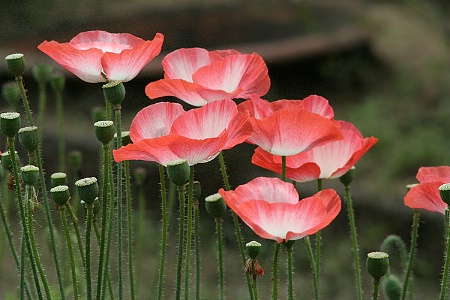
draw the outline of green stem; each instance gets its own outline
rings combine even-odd
[[[403,287],[401,297],[402,300],[404,300],[406,297],[407,292],[411,274],[414,263],[416,249],[417,245],[418,235],[419,222],[420,218],[420,213],[418,209],[414,209],[413,215],[413,219],[411,239],[409,258],[407,266],[404,277]]]
[[[122,181],[123,163],[118,161],[117,166],[116,191],[117,215],[116,219],[117,225],[117,248],[118,253],[117,254],[119,258],[118,261],[118,291],[119,289],[118,298],[121,300],[123,299],[123,264],[122,259],[123,255],[122,242],[123,238],[122,207]],[[118,149],[122,146],[121,125],[121,105],[114,105],[114,110],[116,129],[116,149]]]
[[[138,200],[138,215],[136,227],[136,264],[138,276],[136,278],[136,288],[139,293],[140,286],[140,269],[142,258],[143,245],[144,235],[143,235],[145,223],[145,200],[144,185],[140,184],[137,188]],[[164,179],[164,169],[161,165],[163,177]],[[162,212],[163,217],[164,219],[164,212]],[[162,201],[163,203],[163,198]]]
[[[282,168],[281,179],[284,181],[286,181],[286,160],[287,160],[286,156],[282,156],[281,159],[282,157]]]
[[[313,282],[314,290],[314,299],[317,300],[319,299],[319,290],[317,273],[315,260],[309,236],[305,236],[303,239],[305,243],[307,250],[308,259],[309,259],[312,271]]]
[[[293,248],[292,246],[288,246],[286,247],[287,255],[287,264],[288,284],[288,298],[289,300],[293,300],[294,299],[293,286],[293,254]]]
[[[109,144],[102,144],[103,156],[103,169],[102,167],[103,176],[100,176],[103,178],[102,183],[103,184],[102,191],[102,196],[101,200],[102,206],[102,219],[100,243],[99,257],[98,268],[97,280],[96,299],[99,300],[101,296],[101,292],[103,277],[106,272],[105,267],[105,254],[106,232],[108,215],[108,201],[110,196],[108,187],[109,179],[109,166],[111,163],[110,152],[110,148]],[[109,209],[112,209],[111,206]]]
[[[320,285],[321,261],[321,230],[320,230],[316,232],[315,241],[316,251],[315,253],[316,267],[317,287],[320,294]],[[318,187],[318,191],[321,191],[323,186],[323,181],[320,177],[317,181]]]
[[[279,252],[281,244],[279,243],[277,243],[275,247],[273,262],[272,281],[272,299],[274,300],[278,300],[278,272],[279,256]]]
[[[25,201],[27,209],[28,209],[27,213],[28,221],[27,219],[28,230],[28,234],[34,258],[40,277],[43,286],[46,294],[47,299],[51,299],[51,295],[50,290],[46,276],[40,258],[39,252],[38,252],[34,235],[33,220],[33,209],[32,205],[33,199],[33,191],[34,187],[28,185],[25,187],[26,191],[26,196]]]
[[[448,282],[449,269],[450,265],[450,220],[449,211],[448,208],[445,212],[445,223],[446,241],[445,245],[446,249],[445,260],[443,274],[441,284],[440,298],[438,299],[442,300],[446,299],[446,295]]]
[[[373,279],[373,289],[372,300],[377,300],[378,298],[379,291],[380,279]]]
[[[110,296],[110,299],[114,299],[114,295],[112,285],[110,278],[110,275],[108,270],[106,270],[106,280],[108,284],[108,288]],[[93,224],[93,226],[95,234],[98,244],[100,244],[100,229],[99,231],[98,223],[94,217]]]
[[[87,208],[86,228],[85,243],[86,263],[85,267],[86,281],[86,290],[87,300],[91,300],[92,298],[92,291],[91,268],[91,233],[93,216],[94,212],[93,213],[94,208],[93,205],[88,205]]]
[[[246,266],[246,257],[244,245],[240,226],[238,218],[235,212],[231,211],[237,241],[242,262],[242,266]],[[227,173],[226,168],[223,152],[219,152],[219,161],[224,185],[227,192],[231,189],[230,186]],[[256,299],[253,293],[252,282],[250,275],[246,272],[245,275],[250,297],[251,300]]]
[[[60,290],[61,300],[65,300],[65,295],[63,282],[56,247],[53,223],[52,222],[48,200],[48,196],[46,192],[46,185],[44,173],[43,165],[40,152],[40,144],[36,153],[37,166],[39,169],[39,179],[43,196],[43,200],[46,216],[47,221],[49,229],[52,251]],[[16,76],[16,82],[19,88],[26,113],[29,125],[30,126],[34,126],[34,122],[32,116],[31,111],[28,100],[23,83],[23,79],[22,76]]]
[[[196,260],[195,264],[196,274],[195,272],[196,282],[196,299],[199,300],[200,298],[200,278],[201,270],[200,265],[201,267],[200,250],[200,234],[199,213],[199,203],[198,199],[194,201],[194,225],[195,247],[195,260]]]
[[[19,287],[20,299],[23,300],[24,300],[24,294],[25,274],[25,247],[26,247],[24,238],[22,238],[21,243],[20,256],[21,254],[20,269],[19,274],[20,272]],[[29,295],[28,294],[29,298],[27,299],[32,299],[30,298],[31,296]]]
[[[164,172],[164,166],[159,164],[158,166],[159,174],[161,198],[162,227],[161,236],[161,241],[159,269],[158,284],[158,299],[161,300],[163,295],[163,291],[164,275],[166,255],[167,239],[167,232],[168,234],[167,225],[167,199],[166,184]],[[143,227],[144,215],[140,216],[139,227]],[[140,214],[144,213],[145,206],[140,202]],[[180,218],[180,224],[184,221]],[[143,195],[140,195],[140,198],[143,198]],[[143,194],[143,189],[141,191]],[[143,236],[138,236],[141,238]],[[180,210],[182,209],[180,206]],[[181,246],[181,244],[178,245]]]
[[[66,156],[65,143],[64,126],[64,122],[63,103],[62,92],[57,91],[59,92],[55,92],[56,100],[57,113],[58,125],[58,152],[59,154],[58,158],[59,164],[59,168],[61,172],[65,172],[66,168]]]
[[[260,299],[258,298],[257,285],[257,278],[256,275],[253,279],[253,294],[255,298],[256,299]]]
[[[349,223],[351,234],[352,247],[353,251],[354,259],[354,272],[356,284],[357,299],[362,300],[363,298],[360,263],[359,250],[356,227],[355,220],[353,205],[349,185],[344,185],[346,198],[347,207]]]
[[[79,251],[83,266],[83,268],[85,268],[86,262],[85,254],[84,253],[83,244],[82,242],[78,224],[78,219],[75,215],[73,207],[67,202],[66,201],[65,207],[68,211],[74,228],[77,240],[78,246]]]
[[[14,138],[8,138],[9,151],[13,169],[14,178],[16,195],[18,202],[21,221],[22,227],[22,239],[25,239],[25,242],[27,249],[32,269],[32,272],[38,296],[39,299],[43,299],[43,298],[40,286],[39,279],[33,254],[28,232],[27,219],[26,217],[25,204],[22,197],[22,192],[20,186],[20,181],[17,158],[16,156],[15,149]],[[21,269],[24,265],[22,262]],[[21,260],[23,263],[23,258]]]
[[[192,230],[193,208],[193,194],[194,186],[193,182],[194,176],[194,167],[190,165],[190,174],[188,186],[188,197],[187,212],[187,216],[186,220],[187,222],[186,235],[185,270],[185,280],[184,284],[185,300],[189,300],[189,294],[190,264],[192,236],[193,234]]]
[[[65,234],[67,246],[69,254],[72,277],[72,280],[74,299],[78,299],[79,298],[78,294],[77,281],[77,277],[76,272],[75,263],[71,238],[67,222],[65,210],[65,207],[60,207],[59,212],[60,210],[60,216],[62,221],[63,229],[63,230]]]
[[[215,217],[216,229],[217,246],[218,256],[218,260],[219,282],[219,299],[222,300],[224,299],[224,274],[223,253],[223,241],[222,226],[223,220],[221,217],[217,217],[216,219]]]
[[[39,101],[38,124],[39,130],[38,128],[39,133],[39,137],[42,142],[43,137],[42,133],[44,128],[44,124],[46,105],[46,86],[46,82],[39,82],[38,84],[39,96],[38,95]]]
[[[185,212],[186,208],[185,197],[186,191],[185,186],[178,186],[179,208],[180,212],[179,213],[179,235],[178,246],[176,280],[176,300],[179,300],[181,296],[181,282],[182,264],[183,260],[184,240],[184,234]]]
[[[128,262],[128,269],[130,289],[130,299],[133,300],[135,299],[135,286],[134,281],[133,260],[133,249],[132,245],[133,241],[132,228],[133,228],[132,215],[132,208],[131,185],[130,180],[131,176],[130,172],[129,161],[124,161],[125,179],[126,198],[127,218],[127,240]]]

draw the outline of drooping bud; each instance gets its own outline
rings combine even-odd
[[[109,143],[114,137],[115,130],[113,121],[98,121],[94,123],[96,138],[103,144],[109,144]]]
[[[21,123],[20,114],[16,112],[8,112],[4,113],[0,113],[0,124],[1,130],[7,137],[12,138],[16,135],[20,128]]]
[[[366,265],[368,272],[375,280],[378,280],[382,277],[388,272],[389,266],[389,256],[387,253],[383,252],[372,252],[367,254],[367,258]]]
[[[89,206],[93,204],[95,200],[98,196],[99,189],[97,181],[98,180],[94,177],[87,177],[89,178],[84,178],[79,180],[75,182],[80,199],[84,201]]]
[[[110,103],[113,105],[120,105],[124,99],[125,97],[125,88],[122,82],[118,81],[114,81],[103,85],[102,87],[105,99]]]
[[[33,165],[27,165],[25,166],[20,168],[22,181],[27,185],[31,186],[35,184],[37,182],[39,175],[39,168]]]
[[[222,196],[218,193],[216,193],[205,198],[205,207],[209,214],[215,218],[220,218],[226,210],[227,207],[225,201]]]
[[[70,198],[70,194],[69,187],[65,185],[59,185],[50,189],[50,192],[52,196],[53,201],[59,206],[64,206]]]
[[[401,300],[402,286],[399,279],[395,276],[391,274],[389,274],[383,279],[382,284],[382,288],[383,294],[387,299],[392,300]]]
[[[178,186],[181,186],[185,184],[189,180],[190,172],[190,168],[186,160],[177,160],[167,165],[167,173],[169,178],[172,182]]]
[[[39,136],[38,127],[34,126],[27,126],[29,127],[24,127],[19,130],[18,132],[18,136],[20,144],[29,152],[33,152],[37,149],[39,142]]]
[[[17,77],[22,75],[25,69],[25,62],[24,55],[20,53],[14,53],[16,54],[11,54],[5,57],[7,67],[11,74]]]
[[[62,172],[58,172],[51,174],[51,178],[50,176],[51,182],[51,186],[54,187],[61,185],[67,185],[67,177],[66,173]]]
[[[448,205],[450,205],[450,183],[444,183],[446,184],[442,184],[439,188],[440,196],[443,202],[444,202]]]
[[[339,181],[345,186],[349,186],[350,184],[353,180],[356,170],[354,166],[352,167],[351,167],[349,171],[340,177],[339,176]]]

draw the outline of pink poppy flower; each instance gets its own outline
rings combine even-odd
[[[269,153],[280,156],[290,156],[324,144],[329,142],[343,139],[343,135],[337,125],[332,119],[334,114],[326,99],[316,96],[309,97],[304,100],[282,100],[271,103],[254,95],[250,99],[238,105],[238,109],[241,111],[249,110],[251,116],[250,121],[254,130],[254,134],[246,141],[257,145]]]
[[[216,157],[220,151],[225,150],[245,141],[252,132],[248,114],[238,112],[235,102],[230,99],[225,99],[210,103],[202,107],[185,112],[180,104],[162,102],[151,105],[141,110],[133,120],[130,129],[130,137],[133,143],[112,152],[116,162],[127,160],[135,160],[154,161],[166,166],[170,163],[181,160],[186,160],[190,166],[199,163],[208,162]]]
[[[344,136],[343,140],[331,142],[325,144],[286,158],[286,176],[296,181],[302,182],[319,179],[319,178],[326,179],[338,178],[344,174],[379,140],[375,137],[363,138],[359,130],[350,123],[343,121],[335,121],[340,125],[340,129]],[[252,159],[252,163],[259,166],[281,174],[281,157],[273,155],[259,147],[255,151]]]
[[[255,53],[249,54],[244,54],[234,50],[218,50],[210,52],[204,49],[198,48],[191,48],[187,49],[179,49],[172,52],[165,56],[162,63],[165,72],[164,79],[149,83],[145,90],[148,97],[151,99],[167,96],[174,96],[194,106],[202,106],[210,102],[227,98],[241,98],[248,99],[250,94],[264,95],[268,92],[270,85],[270,81],[267,67],[261,56]]]
[[[404,199],[405,206],[415,209],[424,209],[433,212],[438,212],[444,214],[446,209],[448,208],[448,205],[442,201],[439,191],[439,187],[443,184],[450,183],[450,166],[441,166],[437,167],[420,167],[416,176],[419,183],[411,188],[407,193]]]
[[[263,238],[276,240],[279,243],[286,241],[300,239],[308,235],[313,234],[329,225],[333,219],[337,216],[341,208],[341,202],[339,197],[335,191],[331,189],[321,191],[310,197],[299,200],[299,196],[293,185],[276,178],[272,178],[258,177],[246,184],[239,186],[233,191],[226,191],[220,188],[219,193],[224,199],[229,207],[258,235]]]
[[[49,56],[62,66],[84,81],[91,83],[111,81],[121,81],[126,82],[132,80],[141,70],[146,65],[155,57],[160,53],[164,37],[161,33],[157,33],[152,41],[142,39],[127,33],[116,34],[98,30],[83,32],[74,37],[69,43],[59,43],[55,41],[44,41],[37,48]]]

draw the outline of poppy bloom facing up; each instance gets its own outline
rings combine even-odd
[[[334,121],[332,121],[333,116],[333,112],[326,99],[318,96],[311,96],[303,100],[281,100],[270,103],[254,95],[249,100],[239,104],[238,109],[241,111],[249,110],[250,114],[250,121],[253,127],[254,133],[247,141],[257,145],[266,151],[274,155],[283,156],[289,156],[294,155],[312,148],[329,142],[343,139],[343,135]]]
[[[343,140],[331,142],[325,144],[286,158],[286,176],[296,181],[302,182],[319,179],[319,178],[326,179],[338,178],[347,172],[377,141],[376,137],[363,138],[359,130],[350,123],[343,121],[335,121],[340,125],[340,129],[344,136]],[[252,163],[259,166],[281,174],[282,168],[281,157],[273,155],[259,147],[255,151],[252,159]]]
[[[163,102],[151,105],[141,110],[133,120],[130,129],[130,137],[133,143],[112,152],[116,162],[127,160],[135,160],[154,161],[166,166],[170,163],[181,160],[187,160],[188,164],[192,166],[198,163],[208,162],[216,157],[220,151],[231,148],[240,143],[244,142],[252,132],[251,126],[248,120],[248,113],[242,113],[238,112],[235,102],[230,99],[224,99],[210,103],[202,107],[185,112],[180,104]]]
[[[416,176],[419,183],[411,188],[407,193],[404,199],[405,206],[415,209],[423,209],[434,212],[438,212],[444,214],[449,205],[443,202],[440,195],[439,188],[442,184],[450,183],[450,166],[441,166],[437,167],[420,167]]]
[[[276,178],[272,178],[258,177],[246,184],[239,186],[233,191],[219,190],[220,195],[224,198],[228,206],[258,235],[263,238],[276,240],[279,243],[286,241],[300,239],[308,235],[313,234],[329,225],[339,212],[341,208],[341,202],[339,197],[335,191],[331,189],[321,191],[310,197],[299,200],[299,196],[293,185]]]
[[[148,40],[144,40],[128,33],[122,33],[118,34],[98,30],[83,32],[74,37],[69,43],[59,43],[55,41],[44,41],[37,48],[49,56],[62,66],[84,81],[91,83],[110,81],[121,81],[126,82],[132,80],[141,70],[146,65],[155,57],[160,53],[164,37],[161,33],[157,33],[152,41]],[[101,74],[103,73],[107,79]]]
[[[251,94],[264,95],[268,92],[270,85],[270,81],[267,67],[261,56],[255,53],[251,54],[244,54],[234,50],[218,50],[210,52],[201,48],[177,49],[164,57],[162,64],[165,72],[164,79],[149,83],[145,90],[148,97],[152,99],[167,96],[174,96],[194,106],[202,106],[209,102],[229,98],[241,98],[248,99]]]

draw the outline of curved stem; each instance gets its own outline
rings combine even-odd
[[[178,186],[179,208],[180,212],[179,213],[179,231],[178,250],[177,259],[176,292],[176,300],[179,300],[181,296],[181,282],[182,264],[183,260],[184,240],[184,229],[186,204],[185,203],[185,195],[186,191],[185,186]]]
[[[188,300],[189,298],[189,283],[190,275],[189,271],[190,269],[190,265],[192,233],[192,223],[193,215],[192,217],[193,209],[193,190],[194,168],[192,165],[190,168],[190,176],[188,186],[188,195],[187,214],[186,243],[185,266],[185,280],[184,285],[185,299]]]
[[[303,239],[305,243],[307,250],[308,259],[309,259],[312,271],[313,282],[314,290],[315,300],[319,300],[319,293],[318,280],[316,268],[316,265],[312,248],[309,236],[305,236]]]
[[[275,247],[273,262],[272,281],[272,298],[273,300],[277,300],[278,298],[278,270],[279,256],[279,252],[281,244],[279,243],[277,243]]]
[[[445,222],[446,242],[445,244],[446,250],[444,266],[443,274],[441,284],[440,298],[438,299],[442,300],[446,299],[446,295],[448,282],[449,269],[450,265],[450,220],[449,211],[448,208],[445,212]]]
[[[418,232],[420,216],[420,213],[418,209],[415,209],[413,213],[413,222],[412,227],[411,242],[410,249],[409,258],[407,266],[404,277],[403,287],[402,290],[401,299],[404,300],[406,297],[407,292],[411,274],[414,262],[416,249],[417,246]]]
[[[362,300],[363,298],[362,294],[361,271],[360,266],[359,249],[356,228],[354,212],[353,205],[349,185],[345,185],[344,188],[345,188],[348,216],[351,235],[352,246],[354,258],[354,270],[356,285],[357,299]]]
[[[232,217],[236,236],[237,241],[242,262],[242,266],[246,266],[246,257],[244,245],[240,226],[239,225],[239,221],[237,216],[235,212],[231,210]],[[223,152],[219,152],[219,161],[224,185],[227,192],[231,189],[230,186],[227,173],[226,168]],[[251,300],[256,299],[253,293],[252,282],[250,275],[246,272],[245,275],[250,297]]]
[[[162,222],[161,241],[159,269],[158,284],[158,299],[161,300],[163,295],[163,289],[164,275],[166,255],[167,239],[167,232],[168,234],[167,225],[167,200],[166,185],[164,171],[164,166],[159,164],[158,166],[160,183],[160,187],[162,207]],[[143,207],[140,207],[140,212],[143,211]],[[183,222],[180,215],[180,225],[182,221]],[[182,208],[180,207],[180,213]],[[140,223],[144,221],[140,220]],[[181,244],[178,246],[181,247]],[[142,226],[142,224],[139,225]]]
[[[71,270],[72,276],[72,280],[74,299],[78,299],[79,298],[78,294],[77,281],[76,271],[72,245],[71,238],[67,222],[65,210],[65,207],[60,207],[59,212],[60,210],[60,215],[62,222],[63,230],[65,234],[69,255]]]
[[[219,282],[219,299],[222,300],[224,299],[224,275],[223,254],[223,244],[222,229],[222,225],[223,221],[221,217],[217,217],[219,218],[215,218],[216,228],[216,236],[218,256],[218,260]]]
[[[134,280],[133,259],[133,249],[132,245],[133,241],[132,229],[133,225],[132,218],[132,210],[131,185],[130,180],[131,176],[130,172],[129,161],[124,161],[125,179],[126,200],[127,224],[127,240],[128,262],[128,270],[130,290],[130,299],[133,300],[135,299],[135,287]]]

